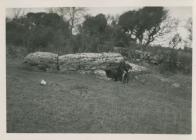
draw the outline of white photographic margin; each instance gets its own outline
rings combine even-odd
[[[196,78],[195,71],[196,67],[195,48],[196,44],[195,31],[195,22],[196,12],[195,8],[196,4],[196,1],[190,0],[41,0],[1,0],[0,3],[0,140],[23,140],[27,139],[31,140],[44,139],[51,140],[58,139],[56,140],[67,139],[73,139],[88,140],[97,139],[95,140],[102,139],[110,139],[115,140],[120,139],[124,140],[133,139],[141,140],[145,139],[154,140],[192,140],[196,139],[196,112],[195,114],[196,108],[196,94],[195,96],[196,88],[196,82],[195,84]],[[105,133],[103,134],[97,133],[99,134],[93,133],[86,134],[56,133],[20,133],[6,133],[6,56],[5,49],[6,51],[5,34],[5,22],[6,8],[22,8],[55,7],[59,7],[61,6],[67,6],[90,7],[122,7],[153,6],[159,6],[178,7],[191,6],[193,11],[193,17],[192,15],[193,21],[193,56],[192,67],[193,71],[192,76],[192,134],[188,135],[178,134],[109,134]]]

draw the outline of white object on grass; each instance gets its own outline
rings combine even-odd
[[[47,84],[45,80],[41,80],[41,84],[40,82],[41,85],[46,85]]]

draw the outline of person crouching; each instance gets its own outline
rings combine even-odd
[[[128,64],[124,63],[124,67],[122,75],[122,82],[124,83],[128,83],[129,81],[129,73],[131,69],[132,71],[132,67]]]

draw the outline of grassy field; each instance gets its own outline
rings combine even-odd
[[[167,78],[165,78],[159,74],[147,74],[139,76],[137,80],[133,80],[126,84],[125,85],[119,82],[101,80],[92,75],[82,75],[73,73],[67,74],[38,72],[26,70],[21,67],[21,62],[19,61],[7,59],[7,132],[22,132],[27,133],[36,132],[45,133],[43,132],[74,133],[172,133],[191,134],[191,77],[178,74]],[[40,83],[41,79],[45,79],[47,82],[47,86],[41,86]],[[181,87],[175,87],[171,85],[176,82],[179,83]]]

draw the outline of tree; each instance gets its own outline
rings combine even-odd
[[[91,34],[91,35],[94,34],[103,34],[105,31],[107,24],[107,20],[105,16],[106,15],[100,14],[96,15],[95,17],[91,16],[87,16],[85,17],[85,21],[83,23],[83,27],[84,31],[85,31]]]
[[[186,28],[189,34],[188,37],[189,40],[192,41],[192,18],[189,18],[187,21],[185,28]]]
[[[70,37],[69,36],[69,26],[68,22],[66,22],[58,15],[54,13],[47,13],[42,12],[38,13],[28,13],[25,17],[21,17],[17,19],[6,22],[6,42],[13,45],[22,46],[26,47],[29,51],[34,51],[36,50],[49,48],[49,46],[54,47],[51,49],[58,49],[58,47],[65,46],[65,39]]]
[[[95,52],[99,52],[103,46],[104,42],[106,38],[107,20],[105,15],[103,14],[99,14],[95,16],[85,16],[85,20],[82,25],[80,32],[83,38],[82,40],[87,40],[83,43],[87,42],[88,44],[86,45],[88,49],[89,50]]]
[[[114,15],[116,16],[111,15],[107,15],[106,17],[107,21],[107,24],[113,26],[118,24],[119,16],[120,15]]]
[[[73,34],[73,29],[77,27],[75,26],[79,24],[77,23],[79,23],[81,19],[84,15],[87,9],[83,7],[61,7],[57,8],[51,8],[47,10],[52,13],[56,13],[61,16],[67,21],[69,22],[70,26],[70,30]]]
[[[186,51],[190,51],[191,50],[192,42],[192,18],[189,18],[186,23],[185,28],[186,29],[188,33],[187,37],[184,41],[185,45],[184,48]]]
[[[19,19],[17,18],[21,17],[25,15],[25,11],[24,8],[13,8],[12,11],[13,15],[13,19]]]
[[[160,32],[161,28],[161,23],[166,19],[167,15],[167,11],[162,7],[145,7],[136,11],[129,11],[121,15],[119,19],[119,23],[118,23],[122,28],[123,29],[125,34],[131,39],[134,40],[143,46],[147,46],[152,42],[155,40],[156,35]]]
[[[169,46],[173,48],[174,50],[176,48],[178,44],[182,41],[182,38],[181,38],[179,33],[175,34],[169,43]]]
[[[154,34],[154,39],[153,43],[155,44],[164,45],[169,45],[166,43],[170,43],[168,42],[171,38],[172,36],[173,38],[173,34],[177,32],[178,24],[179,24],[179,20],[175,18],[168,16],[167,17],[162,23],[161,23],[159,32],[155,35]]]
[[[177,46],[182,40],[178,32],[177,34],[175,34],[169,43],[169,45],[171,48],[167,55],[167,59],[166,57],[163,63],[165,68],[165,69],[170,71],[172,72],[176,72],[177,68],[178,68],[177,64],[178,58],[178,53],[176,49]]]
[[[66,40],[64,39],[69,37],[69,26],[67,22],[63,20],[60,16],[55,13],[47,13],[42,12],[38,13],[28,13],[27,15],[28,25],[29,31],[28,29],[29,35],[33,35],[29,37],[30,41],[30,47],[35,47],[33,46],[44,48],[49,47],[47,46],[52,45],[56,47],[64,46],[65,41]],[[62,38],[63,36],[64,40],[60,38]]]

